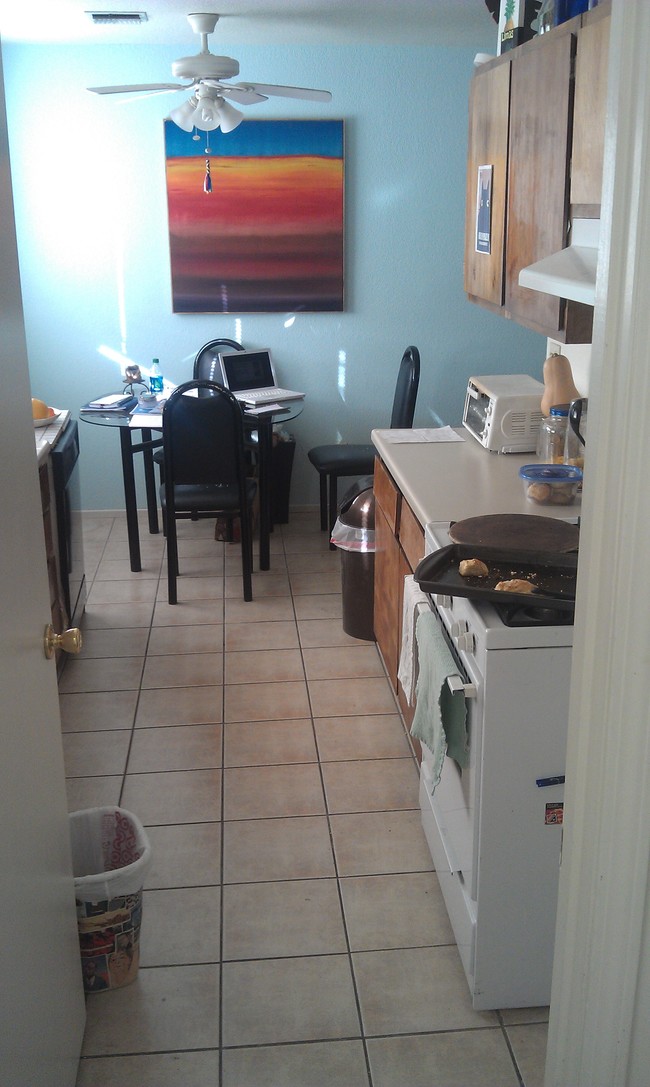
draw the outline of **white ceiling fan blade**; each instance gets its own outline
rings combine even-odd
[[[267,96],[263,95],[251,90],[243,89],[239,86],[234,86],[214,80],[204,79],[200,82],[207,86],[217,89],[222,96],[244,105],[251,104],[267,100]]]
[[[241,82],[234,85],[235,89],[256,92],[266,96],[275,96],[327,102],[331,101],[332,96],[330,91],[305,88],[262,84],[258,83]]]
[[[124,85],[100,87],[90,87],[86,89],[92,93],[101,94],[129,93],[140,92],[170,91],[181,89],[189,89],[194,85],[190,83],[186,85],[177,83],[161,83],[159,84],[137,85]]]

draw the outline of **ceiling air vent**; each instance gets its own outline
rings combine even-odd
[[[148,18],[147,13],[143,11],[135,12],[105,11],[87,11],[86,14],[95,25],[137,24],[145,22]]]

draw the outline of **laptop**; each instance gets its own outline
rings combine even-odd
[[[227,352],[219,354],[219,361],[224,385],[243,403],[259,407],[268,404],[291,400],[304,399],[305,393],[283,388],[278,386],[270,351],[266,349]]]

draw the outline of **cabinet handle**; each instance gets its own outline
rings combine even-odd
[[[459,675],[455,675],[447,677],[447,684],[449,689],[452,694],[463,693],[465,698],[475,698],[477,694],[476,686],[473,683],[465,684]]]

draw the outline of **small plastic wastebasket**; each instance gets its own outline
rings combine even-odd
[[[374,642],[375,503],[372,477],[363,477],[346,493],[339,507],[338,517],[332,532],[331,541],[341,551],[342,603],[342,624],[344,632],[356,638]]]
[[[151,859],[151,848],[143,827],[137,817],[124,809],[114,806],[87,809],[71,813],[69,817],[76,906],[84,988],[86,992],[98,992],[118,988],[135,980],[139,965],[139,946],[142,911],[142,892],[145,875]]]

